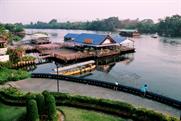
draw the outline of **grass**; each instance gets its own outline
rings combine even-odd
[[[18,121],[18,120],[25,112],[25,107],[22,107],[8,106],[1,103],[0,104],[0,121]]]
[[[66,119],[66,121],[126,121],[126,120],[119,117],[106,114],[98,112],[86,110],[85,109],[81,109],[69,107],[65,107],[63,106],[58,108],[63,111],[65,115]]]
[[[0,68],[0,84],[2,84],[8,81],[15,81],[23,79],[30,77],[30,75],[27,71],[19,70],[4,68]]]

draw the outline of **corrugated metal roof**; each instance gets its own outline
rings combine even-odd
[[[65,35],[64,38],[76,38],[81,34],[69,33]]]
[[[117,42],[115,43],[122,43],[125,39],[126,41],[126,37],[118,36],[112,36],[113,40]]]
[[[86,40],[91,40],[91,43],[89,44],[95,45],[99,45],[109,36],[107,35],[92,34],[83,33],[79,35],[74,41],[77,43],[86,44],[85,41]]]

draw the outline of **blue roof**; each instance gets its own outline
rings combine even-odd
[[[95,45],[99,45],[109,36],[107,35],[92,34],[83,33],[79,35],[74,41],[77,43],[85,44],[85,40],[88,39],[89,39],[93,42],[90,44]]]
[[[81,34],[69,33],[65,35],[64,38],[75,38],[79,36]]]
[[[112,37],[115,42],[116,40],[116,43],[120,43],[124,41],[125,39],[126,41],[126,37],[118,36],[114,36]]]

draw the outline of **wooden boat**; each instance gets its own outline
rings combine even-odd
[[[150,37],[154,38],[158,38],[158,34],[156,34],[158,33],[154,34]]]
[[[95,62],[96,61],[90,60],[92,61],[88,61],[80,63],[79,63],[64,67],[58,68],[58,74],[65,75],[79,75],[83,73],[89,72],[95,70],[96,67]],[[57,69],[54,69],[55,72],[57,72]]]
[[[96,67],[96,65],[87,65],[89,66],[85,66],[84,68],[78,68],[74,69],[61,72],[59,72],[59,74],[66,75],[79,75],[83,73],[89,72],[95,69]]]

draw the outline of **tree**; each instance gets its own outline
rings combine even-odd
[[[174,15],[171,17],[167,17],[163,20],[160,20],[159,24],[158,25],[158,30],[159,34],[167,36],[175,36],[173,37],[181,36],[181,16],[179,15]]]

